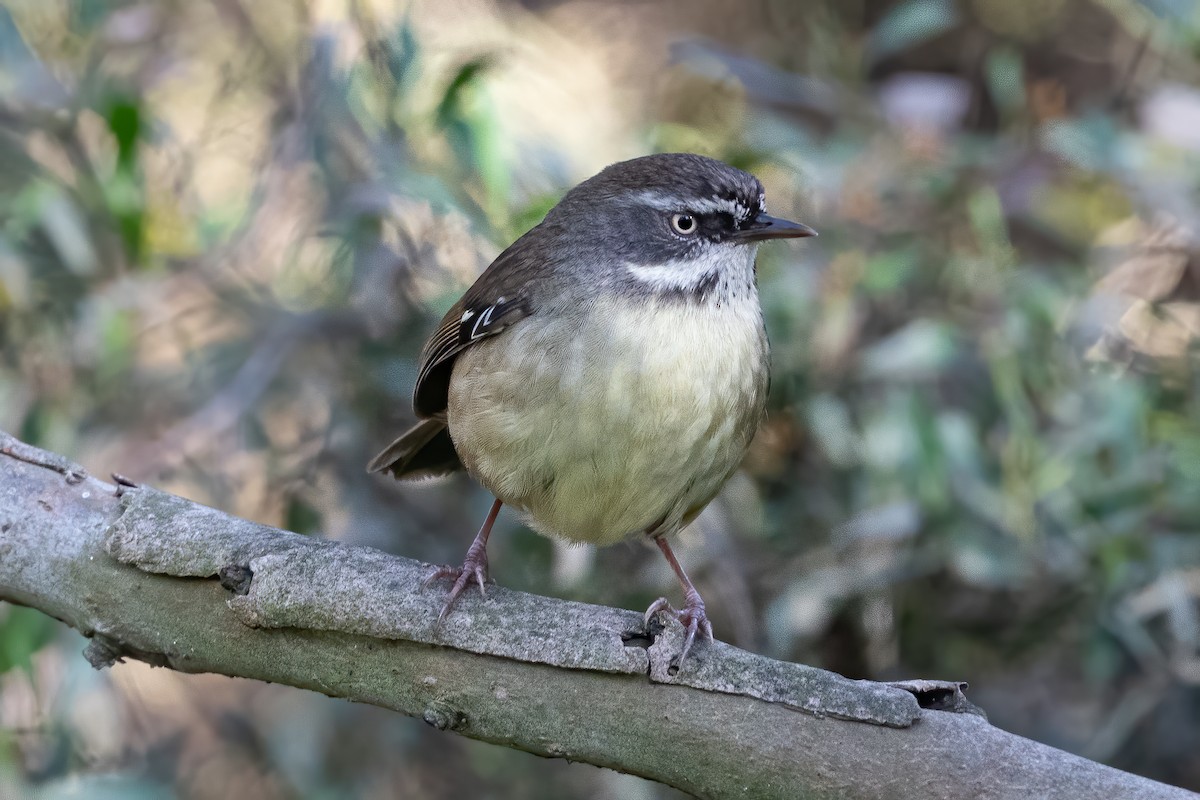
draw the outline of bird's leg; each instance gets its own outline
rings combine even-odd
[[[461,567],[444,566],[439,568],[423,581],[423,586],[427,586],[435,580],[446,577],[456,578],[438,618],[439,623],[445,618],[455,601],[469,584],[473,577],[477,582],[482,596],[486,596],[485,582],[488,578],[488,562],[486,550],[487,541],[502,504],[502,500],[496,499],[480,530],[468,549],[464,562]]]
[[[679,664],[681,669],[698,631],[703,631],[709,642],[713,641],[712,626],[706,615],[705,604],[671,549],[664,536],[657,536],[655,541],[674,571],[684,589],[685,603],[684,608],[676,610],[665,597],[661,597],[652,604],[645,613],[644,621],[647,626],[653,616],[661,611],[666,611],[677,618],[685,627],[687,633]]]

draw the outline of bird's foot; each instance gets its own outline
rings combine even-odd
[[[483,524],[468,550],[463,565],[457,568],[446,566],[438,568],[422,581],[422,586],[426,587],[432,582],[441,578],[449,577],[455,580],[448,597],[440,613],[436,624],[440,624],[447,615],[458,597],[462,594],[473,578],[478,584],[482,596],[486,597],[485,583],[488,579],[488,562],[486,546],[491,530],[503,502],[496,498]]]
[[[485,547],[475,545],[481,544],[477,542],[469,548],[464,562],[460,567],[444,566],[438,568],[423,580],[422,586],[426,587],[435,581],[444,578],[453,578],[454,582],[444,605],[438,617],[438,624],[446,617],[456,600],[473,580],[478,584],[481,596],[486,597],[485,583],[488,579],[488,561]]]
[[[679,620],[686,630],[686,637],[679,661],[679,668],[682,669],[685,659],[693,644],[698,632],[703,632],[706,639],[710,642],[714,641],[712,625],[706,614],[704,602],[698,593],[692,591],[687,593],[684,609],[675,609],[664,596],[653,602],[645,613],[644,624],[648,626],[652,618],[660,612],[665,612]]]

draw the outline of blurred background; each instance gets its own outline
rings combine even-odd
[[[101,476],[116,471],[247,518],[439,563],[459,563],[491,499],[467,478],[405,486],[363,473],[366,460],[408,425],[418,350],[438,318],[504,245],[535,223],[567,188],[613,161],[654,151],[701,151],[752,171],[765,182],[770,210],[814,225],[820,239],[763,248],[759,272],[775,365],[769,419],[739,475],[676,548],[707,601],[718,636],[760,653],[873,679],[963,679],[997,726],[1124,769],[1200,791],[1200,11],[1190,0],[667,0],[211,1],[8,0],[0,5],[0,429],[74,458]],[[283,687],[127,665],[95,673],[80,655],[83,639],[33,611],[0,606],[0,796],[123,797],[679,798],[679,793],[593,767],[544,760],[433,731],[416,720]],[[493,578],[509,587],[638,610],[678,588],[662,558],[638,541],[602,550],[559,547],[503,514],[491,546]]]

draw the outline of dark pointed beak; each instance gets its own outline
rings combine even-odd
[[[804,224],[770,216],[763,212],[734,234],[734,238],[743,242],[753,242],[776,239],[814,237],[818,235],[817,231]]]

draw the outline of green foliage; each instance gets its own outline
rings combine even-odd
[[[103,185],[105,199],[109,210],[116,219],[118,229],[131,261],[135,264],[139,262],[142,248],[144,199],[141,187],[141,179],[138,161],[139,146],[143,139],[143,125],[141,104],[137,98],[117,95],[109,98],[104,115],[116,144],[116,167]]]
[[[890,8],[870,34],[869,54],[875,59],[881,59],[909,49],[952,28],[958,20],[954,4],[948,0],[907,0]]]
[[[34,610],[20,607],[6,606],[0,610],[0,675],[16,668],[32,674],[32,656],[39,650],[53,640],[60,627],[57,622]]]

